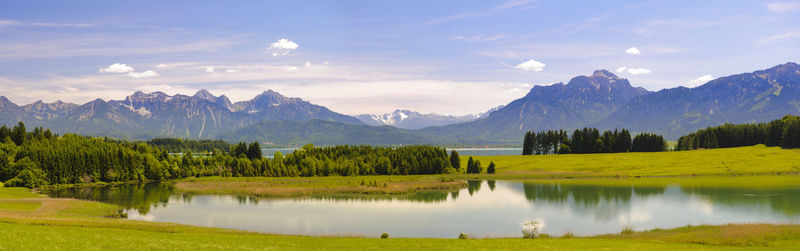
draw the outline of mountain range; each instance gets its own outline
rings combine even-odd
[[[362,122],[368,125],[378,126],[387,125],[399,128],[408,129],[418,129],[435,126],[442,126],[467,122],[475,120],[484,117],[490,113],[504,107],[502,106],[495,107],[483,113],[463,115],[461,116],[447,115],[443,115],[432,113],[423,114],[415,111],[398,109],[391,113],[379,115],[375,114],[362,114],[354,116]]]
[[[523,97],[479,115],[455,116],[424,114],[406,110],[397,110],[391,114],[347,116],[297,98],[288,98],[270,89],[247,101],[232,103],[226,96],[215,96],[203,89],[192,96],[137,92],[121,100],[95,100],[82,105],[61,102],[47,103],[40,101],[21,106],[0,95],[0,124],[12,124],[23,121],[30,126],[43,126],[58,132],[73,132],[89,135],[139,139],[158,137],[215,138],[233,141],[260,141],[278,145],[312,143],[325,145],[336,144],[518,144],[526,131],[554,129],[571,130],[589,126],[601,129],[627,128],[634,132],[656,132],[673,139],[697,129],[719,124],[769,121],[787,114],[800,115],[800,65],[791,62],[767,69],[718,78],[698,87],[677,87],[654,92],[638,87],[606,70],[597,70],[590,75],[574,77],[567,82],[534,87]]]
[[[353,117],[333,112],[323,106],[315,105],[298,98],[290,98],[273,91],[268,90],[247,101],[233,103],[225,96],[215,96],[205,90],[201,90],[192,96],[180,95],[171,96],[161,92],[146,93],[137,92],[121,100],[106,101],[99,99],[81,105],[69,104],[59,101],[48,104],[40,101],[24,106],[18,106],[4,97],[0,97],[0,124],[14,124],[18,121],[22,121],[29,125],[48,127],[59,133],[72,132],[89,135],[144,139],[156,137],[211,138],[222,132],[228,132],[251,125],[262,120],[276,120],[305,121],[313,119],[350,124],[364,125],[359,120]]]

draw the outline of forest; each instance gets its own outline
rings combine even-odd
[[[768,146],[779,146],[783,148],[800,148],[800,116],[795,116],[787,115],[782,118],[766,123],[728,124],[702,129],[679,138],[676,150],[708,149],[715,148],[724,148],[746,146],[750,146],[760,144],[764,144]]]
[[[566,130],[551,130],[536,132],[530,131],[526,133],[523,139],[523,150],[522,155],[565,154],[608,153],[631,152],[656,152],[666,150],[667,143],[662,136],[656,134],[644,133],[638,134],[632,140],[630,132],[626,129],[610,131],[610,130],[605,131],[601,134],[599,130],[595,128],[584,128],[581,130],[575,130],[570,136]]]
[[[160,148],[171,153],[194,152],[208,153],[232,148],[231,144],[222,140],[188,140],[176,138],[155,138],[145,141],[148,145]]]
[[[256,142],[248,144],[240,143],[223,152],[213,150],[202,156],[194,156],[178,140],[160,140],[155,144],[151,142],[130,142],[72,134],[56,135],[48,129],[38,128],[28,132],[22,122],[11,128],[0,126],[0,180],[10,186],[37,187],[50,184],[67,184],[100,182],[157,181],[188,177],[213,176],[240,177],[264,176],[273,177],[298,176],[406,175],[427,174],[461,173],[460,166],[452,166],[450,157],[444,147],[424,146],[381,147],[365,146],[342,146],[318,147],[307,145],[293,153],[285,155],[278,152],[271,159],[261,156],[260,145]],[[184,154],[169,154],[176,149],[182,150]]]

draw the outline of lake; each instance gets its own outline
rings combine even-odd
[[[517,155],[521,155],[522,151],[522,148],[448,148],[447,151],[455,150],[462,156],[494,156]],[[276,152],[280,152],[285,155],[286,154],[292,153],[299,148],[262,148],[262,152],[265,157],[272,158]]]
[[[522,155],[522,148],[456,148],[452,149],[448,148],[447,151],[456,150],[460,156],[496,156],[517,155]]]
[[[168,185],[154,183],[111,187],[77,188],[45,192],[54,197],[69,197],[94,200],[120,205],[126,208],[129,219],[255,231],[267,233],[313,235],[350,235],[377,236],[384,231],[395,237],[423,237],[454,238],[463,232],[475,237],[520,237],[522,222],[537,220],[544,224],[543,233],[558,236],[568,232],[578,235],[591,235],[618,232],[626,227],[643,230],[705,224],[748,223],[800,223],[800,187],[776,189],[717,188],[692,188],[675,185],[660,187],[615,187],[580,185],[542,184],[505,181],[470,181],[468,186],[456,192],[428,192],[402,199],[284,198],[275,199],[230,195],[193,195],[183,194]]]

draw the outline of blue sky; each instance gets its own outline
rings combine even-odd
[[[784,62],[800,62],[800,1],[509,1],[76,1],[3,1],[0,5],[0,94],[22,105],[38,100],[83,103],[96,98],[121,99],[137,90],[189,94],[204,88],[217,95],[225,94],[235,101],[248,99],[267,89],[302,98],[346,114],[385,113],[398,108],[446,114],[478,113],[523,96],[532,86],[566,82],[573,76],[590,74],[595,69],[607,69],[648,90],[699,85],[712,78],[767,68]]]

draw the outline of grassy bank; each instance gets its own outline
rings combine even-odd
[[[429,176],[364,176],[342,177],[292,177],[282,178],[260,177],[243,177],[239,178],[223,177],[213,177],[193,178],[178,180],[175,184],[176,188],[184,192],[204,194],[243,194],[259,196],[282,197],[318,195],[323,196],[337,196],[368,195],[373,196],[388,195],[411,194],[422,191],[447,191],[456,190],[467,186],[466,181],[434,175]]]
[[[785,174],[800,174],[800,149],[782,149],[778,147],[759,146],[672,152],[596,154],[537,155],[531,156],[473,156],[481,162],[484,168],[492,161],[497,165],[497,173],[494,177],[503,178],[541,178],[586,177],[613,177],[723,175]],[[462,156],[462,165],[466,162],[468,157]]]
[[[668,250],[673,249],[716,250],[745,249],[761,248],[766,249],[790,249],[800,244],[800,225],[770,225],[762,224],[688,227],[666,230],[657,230],[588,237],[524,239],[428,239],[391,238],[387,239],[351,237],[316,237],[261,234],[232,230],[197,227],[165,223],[144,222],[109,218],[105,216],[114,213],[117,208],[107,204],[69,199],[54,199],[31,193],[26,189],[0,188],[0,205],[5,205],[9,202],[30,202],[39,206],[24,206],[20,208],[0,208],[0,249],[19,250],[39,249],[100,250],[111,249],[120,250],[165,249],[272,249],[310,250],[329,249],[405,250],[416,249],[457,250],[471,249],[484,250],[541,248],[550,249]]]

